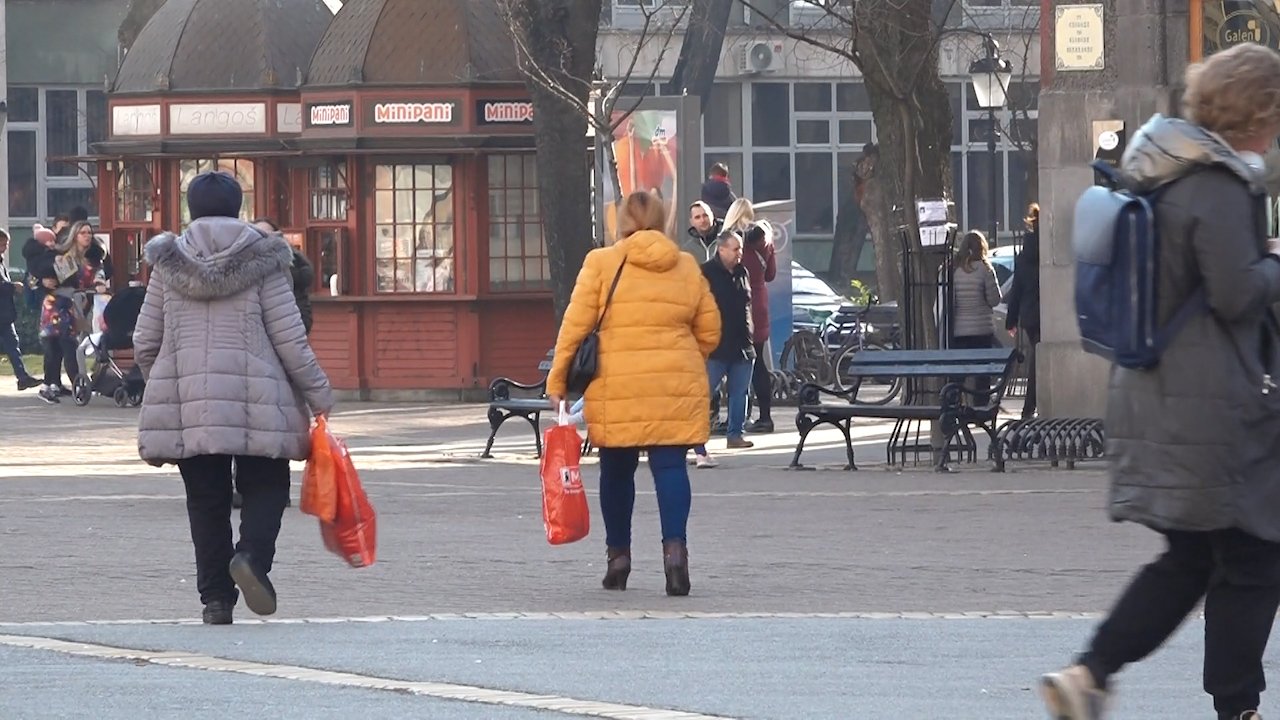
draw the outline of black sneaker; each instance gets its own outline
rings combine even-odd
[[[202,617],[204,625],[230,625],[233,621],[233,612],[234,602],[222,600],[208,602],[204,607]]]
[[[277,608],[277,600],[276,593],[267,575],[254,566],[250,555],[245,552],[237,552],[230,563],[229,570],[232,578],[240,590],[247,607],[256,614],[264,616],[274,614]]]
[[[42,400],[48,404],[59,404],[60,402],[59,395],[57,389],[52,386],[46,386],[41,387],[38,395]]]
[[[17,390],[22,391],[40,386],[44,383],[41,380],[31,376],[28,376],[17,380]]]
[[[765,420],[761,419],[751,423],[745,428],[747,432],[757,434],[766,434],[773,433],[775,430],[773,420]]]

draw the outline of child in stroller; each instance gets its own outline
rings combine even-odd
[[[82,406],[87,405],[94,394],[112,398],[118,408],[141,405],[145,385],[140,369],[132,364],[126,371],[117,363],[114,353],[133,349],[132,335],[147,291],[139,283],[131,282],[127,288],[110,299],[104,307],[101,331],[89,334],[80,344],[80,351],[87,360],[90,356],[95,360],[93,372],[89,376],[82,372],[75,380],[73,393],[76,404]]]

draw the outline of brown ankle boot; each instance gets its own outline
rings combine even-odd
[[[625,591],[628,578],[631,568],[630,548],[618,548],[608,547],[607,552],[607,570],[602,582],[603,587],[608,590],[616,590]]]
[[[687,596],[690,591],[690,583],[688,565],[688,556],[686,542],[678,540],[663,541],[664,565],[666,580],[666,594],[670,596]]]

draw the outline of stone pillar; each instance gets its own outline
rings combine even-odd
[[[1074,205],[1082,191],[1094,181],[1089,165],[1094,156],[1093,120],[1123,120],[1129,138],[1154,113],[1174,114],[1189,53],[1189,20],[1185,3],[1162,0],[1106,0],[1104,4],[1105,30],[1105,69],[1098,71],[1055,71],[1054,7],[1078,4],[1062,0],[1042,0],[1042,89],[1039,102],[1039,153],[1041,230],[1042,343],[1038,349],[1039,411],[1045,417],[1104,417],[1109,364],[1081,350],[1074,308],[1074,259],[1071,246],[1071,228]]]

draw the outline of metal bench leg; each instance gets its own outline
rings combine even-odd
[[[790,464],[788,468],[795,469],[803,469],[800,460],[807,437],[810,432],[818,423],[801,413],[797,414],[796,422],[800,437]]]
[[[529,422],[532,427],[535,438],[537,457],[541,458],[543,454],[543,447],[542,436],[540,430],[540,416],[541,412],[537,411],[531,415],[524,415],[525,419]]]
[[[851,439],[851,419],[846,419],[843,423],[838,425],[843,434],[846,445],[848,464],[845,469],[851,471],[855,471],[858,469],[856,465],[854,450]]]
[[[513,415],[496,410],[490,410],[488,418],[491,426],[491,432],[484,451],[480,457],[483,459],[492,459],[491,450],[496,438],[496,435],[503,423]]]

